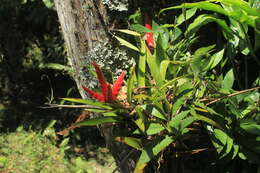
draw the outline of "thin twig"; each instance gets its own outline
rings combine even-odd
[[[43,108],[46,109],[53,108],[86,108],[93,109],[97,109],[98,107],[91,106],[87,105],[66,105],[52,104],[45,104],[49,106],[43,106],[39,108]]]
[[[234,96],[248,92],[255,90],[260,89],[260,86],[253,88],[240,91],[227,95],[216,99],[206,104],[207,106],[214,103],[226,98]]]
[[[215,150],[212,148],[203,148],[199,149],[196,149],[188,151],[178,152],[178,154],[197,154],[197,153],[211,150]]]

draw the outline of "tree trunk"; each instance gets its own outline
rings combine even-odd
[[[73,77],[76,82],[79,92],[82,98],[86,99],[87,97],[81,87],[81,86],[85,84],[85,78],[83,74],[84,64],[86,60],[84,57],[102,40],[108,39],[109,35],[107,34],[107,30],[105,25],[107,18],[106,9],[100,0],[54,0],[64,38],[68,53],[68,59],[75,73]],[[119,167],[120,172],[124,173],[128,173],[133,172],[134,167],[135,163],[133,158],[133,154],[129,155],[130,150],[127,146],[120,143],[114,141],[113,134],[113,126],[101,126],[101,133],[104,135],[106,142],[108,148],[114,157]]]

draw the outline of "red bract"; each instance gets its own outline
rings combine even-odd
[[[104,76],[104,75],[100,69],[100,68],[96,62],[91,63],[94,67],[99,81],[102,93],[98,93],[91,90],[83,86],[82,87],[86,93],[87,92],[91,96],[97,100],[102,102],[106,102],[111,103],[115,101],[122,86],[124,78],[124,72],[122,72],[115,82],[112,88],[111,87],[109,83],[107,83],[106,79]]]
[[[146,40],[146,42],[147,46],[152,53],[154,49],[154,41],[153,34],[152,32],[148,32],[145,34]],[[145,20],[144,18],[145,26],[146,28],[151,30],[152,28],[151,24],[151,20],[147,13],[145,13]]]

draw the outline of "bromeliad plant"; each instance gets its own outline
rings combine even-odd
[[[180,168],[184,170],[191,169],[196,172],[194,165],[189,167],[194,160],[199,157],[199,163],[205,163],[202,167],[197,165],[198,171],[213,172],[217,170],[223,172],[235,171],[241,160],[246,160],[247,166],[260,165],[260,134],[259,101],[260,94],[258,91],[260,78],[256,79],[254,88],[238,91],[233,90],[233,85],[236,79],[233,68],[229,69],[225,75],[221,73],[223,69],[229,67],[230,58],[235,55],[230,56],[230,51],[234,54],[239,53],[255,56],[255,49],[259,43],[255,39],[255,45],[247,44],[241,49],[243,41],[250,42],[245,34],[236,31],[247,26],[253,27],[258,34],[258,29],[255,24],[259,19],[256,9],[249,11],[249,5],[246,1],[234,0],[225,0],[221,1],[205,1],[187,4],[162,10],[162,11],[183,8],[192,8],[185,14],[181,14],[173,25],[159,25],[153,21],[151,26],[136,24],[132,25],[130,30],[117,30],[135,37],[140,41],[139,47],[121,38],[114,36],[121,44],[138,52],[139,56],[137,67],[133,67],[130,71],[126,86],[127,91],[125,100],[116,100],[125,74],[121,74],[112,87],[107,83],[104,76],[96,63],[93,63],[102,89],[102,94],[97,93],[85,87],[83,89],[98,101],[69,98],[63,100],[89,105],[86,109],[88,111],[101,113],[103,116],[82,121],[73,125],[76,127],[98,125],[108,123],[119,123],[128,127],[126,132],[118,131],[114,135],[115,140],[126,144],[140,152],[140,156],[136,163],[135,173],[140,173],[153,168],[152,163],[163,173],[167,164],[178,168],[176,159],[185,160],[190,163]],[[216,22],[224,34],[226,41],[221,45],[208,45],[194,50],[193,45],[198,39],[197,33],[200,27],[212,21]],[[222,15],[228,15],[231,27],[225,20],[214,15],[206,14],[197,16],[184,32],[179,27],[187,20],[194,16],[199,8],[218,12]],[[231,8],[236,8],[239,3],[242,7],[243,15],[252,20],[242,23],[242,18],[233,14]],[[231,162],[232,167],[222,167],[212,166],[222,161]],[[233,45],[231,49],[229,45],[231,40]],[[179,169],[174,172],[181,172]],[[153,44],[149,41],[154,40]],[[244,171],[248,171],[246,167]]]
[[[124,72],[122,72],[112,87],[112,89],[109,83],[107,83],[106,79],[104,76],[104,75],[100,69],[100,68],[96,62],[92,62],[93,67],[94,66],[102,91],[102,93],[96,93],[96,92],[89,89],[84,86],[81,87],[92,97],[101,102],[112,103],[115,101],[122,86],[124,78]]]

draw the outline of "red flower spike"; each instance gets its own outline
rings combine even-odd
[[[105,100],[103,95],[99,93],[97,93],[83,86],[82,87],[84,90],[86,92],[94,98],[98,100],[99,101],[104,102]]]
[[[111,103],[115,101],[118,94],[122,86],[124,78],[124,73],[123,71],[115,82],[111,90],[111,87],[109,83],[107,83],[106,79],[103,74],[98,65],[96,62],[93,62],[92,64],[95,68],[98,79],[101,87],[102,93],[97,93],[83,86],[82,87],[84,90],[86,92],[92,96],[94,98],[98,100],[98,101]]]
[[[116,98],[122,86],[124,78],[124,74],[125,75],[123,71],[114,83],[112,90],[113,99],[116,100]]]
[[[93,63],[92,61],[92,64],[94,67],[99,81],[103,95],[104,95],[104,98],[107,98],[108,89],[108,85],[109,85],[106,80],[106,79],[103,74],[101,70],[100,69],[99,65],[94,61]]]
[[[153,52],[154,48],[154,42],[153,33],[151,32],[147,32],[145,35],[146,39],[146,43],[150,51]],[[145,13],[145,19],[144,17],[145,26],[146,28],[151,30],[152,28],[151,24],[151,20],[147,13]]]

